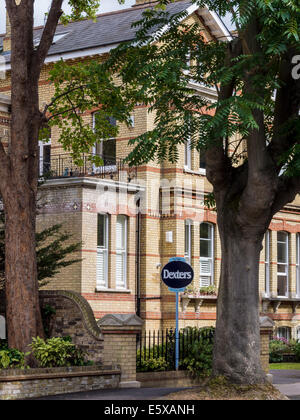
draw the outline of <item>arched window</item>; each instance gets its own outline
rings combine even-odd
[[[202,223],[200,226],[200,287],[206,287],[214,284],[214,225],[207,223]]]
[[[288,285],[289,275],[289,236],[287,232],[278,232],[277,235],[277,292],[278,296],[283,297],[288,297],[289,283]]]
[[[6,321],[4,317],[5,316],[0,315],[0,339],[4,340],[5,338],[6,340]]]

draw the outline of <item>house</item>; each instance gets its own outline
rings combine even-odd
[[[59,144],[59,131],[53,128],[50,142],[40,142],[40,176],[51,170],[52,177],[39,188],[44,204],[38,217],[38,226],[43,227],[61,223],[73,236],[72,241],[82,241],[81,262],[65,269],[47,286],[56,289],[71,289],[80,293],[88,300],[98,320],[108,313],[138,313],[145,321],[145,330],[175,327],[175,297],[160,280],[161,269],[173,256],[184,257],[193,266],[195,274],[193,290],[181,297],[180,326],[210,326],[215,324],[217,296],[212,286],[217,288],[222,257],[215,212],[204,207],[203,198],[213,190],[206,178],[204,158],[186,145],[181,147],[179,160],[174,164],[167,162],[160,164],[154,162],[135,168],[129,168],[123,162],[129,151],[128,141],[153,127],[154,119],[144,104],[137,104],[132,115],[132,127],[121,125],[118,137],[105,142],[99,141],[91,152],[102,155],[104,163],[99,166],[91,163],[86,155],[83,166],[79,168]],[[261,253],[259,283],[261,307],[261,315],[267,315],[276,322],[276,334],[286,338],[300,338],[300,201],[299,197],[274,216],[264,241],[264,248]],[[59,25],[39,82],[41,104],[48,103],[53,95],[53,89],[48,80],[48,74],[54,63],[62,58],[72,63],[89,59],[102,60],[118,43],[135,38],[131,24],[139,19],[148,2],[138,0],[133,8],[98,15],[96,22],[86,20],[65,26]],[[183,0],[168,5],[172,12],[187,10],[187,20],[200,22],[208,40],[213,38],[226,39],[230,34],[217,15],[206,8],[199,9],[189,1]],[[0,138],[7,146],[9,141],[9,103],[10,85],[9,66],[10,30],[8,23],[6,34],[0,36],[1,60],[6,63],[6,78],[0,78]],[[192,88],[212,101],[216,96],[216,91],[193,84]],[[96,109],[84,115],[92,126],[96,117]],[[34,40],[38,44],[43,28],[36,28]],[[118,124],[113,119],[110,124]]]

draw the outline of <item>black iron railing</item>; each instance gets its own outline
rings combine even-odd
[[[117,181],[130,182],[136,177],[137,168],[130,167],[125,164],[123,160],[104,156],[96,155],[99,158],[96,164],[92,160],[95,155],[89,154],[82,155],[79,162],[75,161],[69,154],[60,154],[58,155],[53,155],[46,161],[44,160],[40,162],[40,176],[49,179],[92,176],[104,179],[109,179]]]
[[[158,371],[160,366],[164,368],[161,370],[175,370],[175,329],[168,329],[163,331],[150,331],[139,334],[137,340],[137,371],[144,371],[151,370],[150,364],[156,365]],[[188,327],[179,331],[179,365],[188,355],[189,349],[192,344],[200,340],[207,340],[207,342],[212,343],[214,339],[214,328],[190,328]]]

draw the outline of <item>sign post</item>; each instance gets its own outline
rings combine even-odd
[[[191,266],[187,264],[184,258],[175,257],[170,259],[169,263],[163,268],[161,276],[164,283],[169,287],[169,291],[176,293],[176,319],[175,342],[175,367],[177,371],[179,367],[179,293],[184,292],[186,287],[193,281],[194,276],[194,272]]]

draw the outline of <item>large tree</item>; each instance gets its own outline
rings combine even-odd
[[[39,165],[38,140],[40,131],[47,121],[45,114],[39,107],[39,80],[45,59],[52,44],[55,32],[60,19],[66,22],[70,20],[78,20],[85,16],[94,17],[99,6],[100,0],[68,0],[72,11],[69,17],[62,13],[62,0],[52,0],[44,29],[38,48],[34,44],[34,0],[6,0],[5,4],[11,26],[11,53],[10,57],[11,73],[11,131],[10,146],[7,152],[0,141],[0,192],[3,200],[5,212],[5,241],[6,309],[8,338],[9,346],[26,352],[34,336],[43,336],[43,330],[39,303],[36,253],[36,201],[38,185],[38,169]]]
[[[204,35],[204,22],[183,24],[186,13],[171,15],[164,6],[172,1],[162,0],[159,7],[148,9],[137,26],[138,32],[134,42],[121,44],[105,63],[88,65],[74,71],[61,62],[53,74],[57,89],[57,96],[73,86],[74,101],[81,92],[83,109],[88,108],[88,98],[95,97],[97,83],[105,72],[112,71],[121,79],[122,99],[128,110],[133,109],[135,103],[145,103],[155,115],[155,128],[130,141],[134,149],[127,158],[131,164],[138,165],[157,159],[175,162],[179,156],[178,147],[191,138],[193,147],[205,154],[208,181],[212,184],[217,211],[217,221],[222,245],[222,263],[217,312],[217,321],[213,368],[214,375],[223,375],[235,383],[260,383],[266,381],[260,362],[259,305],[258,279],[259,261],[263,238],[274,215],[288,203],[293,201],[300,188],[300,123],[299,116],[300,94],[300,80],[294,68],[300,48],[300,8],[297,0],[221,0],[191,1],[201,7],[208,7],[221,16],[230,14],[237,31],[230,38],[208,40]],[[192,88],[198,85],[216,89],[217,102],[211,103]],[[66,141],[74,135],[82,144],[85,138],[78,136],[78,130],[71,130],[67,117],[61,128]],[[68,102],[64,99],[57,107],[68,112]],[[66,74],[69,81],[68,85],[61,89],[61,83]],[[75,116],[80,123],[77,127],[85,124],[79,113]],[[94,81],[90,86],[88,80]]]

